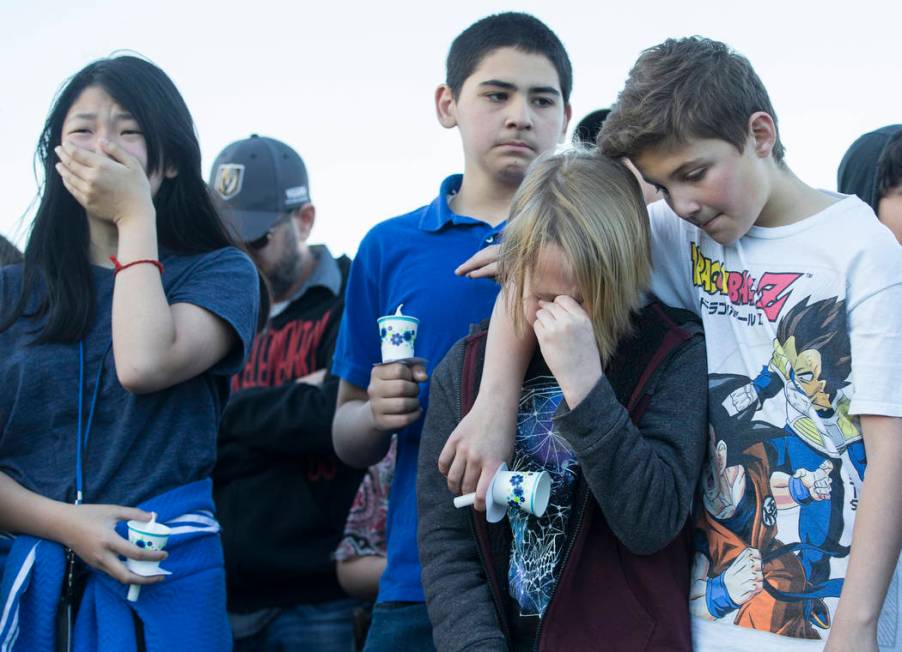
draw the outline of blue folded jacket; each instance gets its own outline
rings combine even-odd
[[[179,651],[218,652],[231,649],[231,637],[226,612],[225,583],[219,525],[213,516],[212,483],[207,479],[173,489],[138,506],[145,511],[157,513],[157,520],[172,528],[166,548],[170,555],[160,565],[173,574],[158,584],[143,586],[136,603],[125,600],[129,588],[102,572],[91,569],[75,623],[73,648],[77,652],[115,651],[130,652],[137,649],[132,609],[144,624],[147,652]],[[0,587],[0,652],[53,652],[55,618],[61,593],[65,566],[64,548],[56,542],[24,535],[14,537],[0,534],[0,568],[3,572]],[[126,523],[118,523],[117,532],[127,539]]]

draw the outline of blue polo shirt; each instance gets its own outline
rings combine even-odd
[[[377,317],[393,313],[403,303],[403,314],[420,318],[415,355],[427,358],[429,376],[453,344],[468,333],[469,326],[490,316],[498,289],[494,280],[476,280],[455,276],[454,269],[482,248],[497,242],[505,223],[494,227],[477,219],[453,213],[448,206],[448,198],[459,190],[463,176],[454,174],[443,182],[438,197],[430,204],[405,215],[381,222],[366,235],[353,262],[347,287],[345,309],[333,362],[333,373],[355,386],[368,387],[372,365],[381,360]],[[420,435],[423,423],[421,419],[398,432],[396,469],[390,494],[387,522],[387,567],[382,577],[378,601],[425,601],[420,580],[421,570],[417,551],[416,472]],[[428,406],[429,382],[421,384],[419,397],[425,411]]]

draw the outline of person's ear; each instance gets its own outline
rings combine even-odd
[[[749,138],[753,145],[755,153],[759,158],[765,158],[771,154],[777,140],[777,130],[776,125],[772,116],[766,112],[759,111],[752,114],[749,119],[748,124]]]
[[[315,222],[315,207],[311,202],[295,209],[293,217],[298,228],[299,236],[302,242],[305,242],[309,237]]]
[[[564,108],[564,117],[561,134],[558,142],[560,143],[564,142],[564,140],[572,115],[572,109],[571,104],[567,103]]]
[[[446,84],[440,84],[435,91],[435,97],[436,113],[439,121],[442,126],[449,129],[457,126],[456,109],[456,101],[450,87]]]

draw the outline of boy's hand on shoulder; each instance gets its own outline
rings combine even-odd
[[[569,296],[561,295],[553,302],[539,301],[539,306],[533,326],[542,355],[548,367],[560,386],[568,406],[572,410],[585,398],[602,376],[602,367],[591,319],[579,303]]]
[[[452,494],[459,495],[476,492],[474,507],[477,511],[485,511],[485,499],[489,483],[502,462],[509,462],[512,455],[516,428],[516,410],[504,410],[488,403],[489,398],[480,394],[469,413],[459,423],[447,441],[438,459],[438,468],[447,479],[447,485]]]
[[[500,252],[500,245],[491,245],[479,251],[455,269],[455,274],[459,276],[466,276],[473,279],[482,278],[495,278],[498,270],[498,260]]]
[[[424,367],[419,364],[409,367],[401,363],[394,363],[373,367],[367,392],[375,428],[382,431],[396,431],[416,421],[423,413],[418,397],[419,389],[418,383],[427,381],[428,377]]]

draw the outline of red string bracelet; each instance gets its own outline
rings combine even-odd
[[[114,276],[123,270],[136,265],[143,264],[150,264],[156,267],[162,276],[164,270],[164,266],[160,261],[152,259],[140,259],[124,264],[120,263],[116,256],[110,256],[110,259],[114,265]]]

